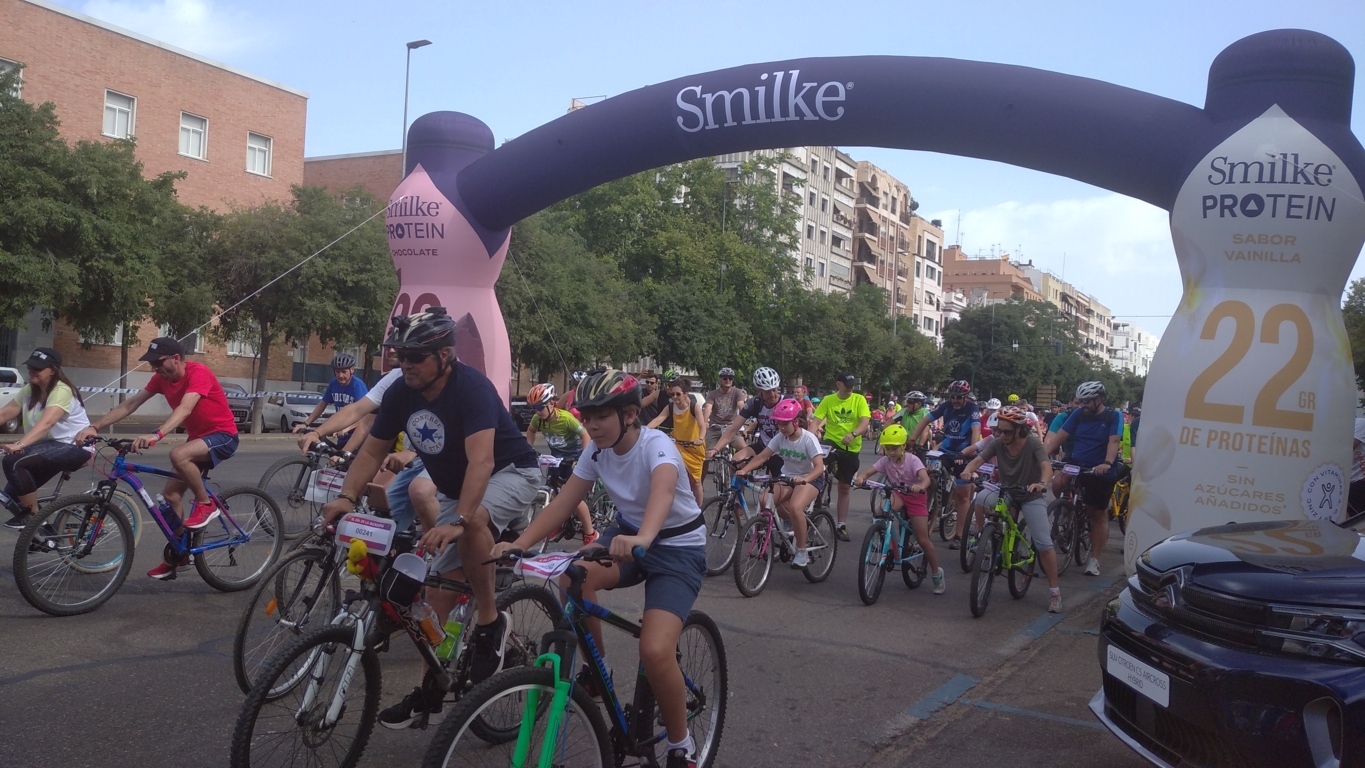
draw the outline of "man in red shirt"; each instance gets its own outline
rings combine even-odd
[[[125,419],[156,394],[163,395],[174,410],[155,432],[137,437],[134,446],[138,451],[150,448],[182,425],[186,428],[187,441],[171,450],[169,459],[181,478],[167,480],[163,494],[187,529],[203,528],[220,514],[206,489],[200,473],[233,456],[238,446],[237,428],[223,389],[210,369],[201,363],[186,361],[182,345],[174,338],[160,337],[153,340],[140,360],[149,363],[154,374],[143,389],[113,409],[76,437],[78,445],[101,429]],[[172,578],[177,567],[188,563],[163,563],[147,574],[161,580]],[[182,514],[181,500],[186,487],[194,494],[195,502],[188,516]]]

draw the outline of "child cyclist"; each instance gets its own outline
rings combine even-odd
[[[688,729],[684,681],[676,655],[683,624],[700,589],[706,568],[706,528],[681,457],[670,436],[640,424],[641,394],[638,379],[626,372],[607,368],[595,370],[577,385],[575,402],[592,442],[558,496],[538,515],[514,543],[496,545],[491,552],[495,558],[514,548],[529,549],[561,527],[599,479],[620,515],[615,524],[604,531],[595,546],[607,548],[620,567],[608,567],[580,560],[587,575],[582,589],[585,599],[597,601],[596,592],[645,584],[644,612],[638,654],[662,713],[668,739],[666,768],[695,768],[695,745]],[[590,618],[587,623],[599,648],[605,649],[599,620]],[[649,552],[641,561],[632,557],[632,548],[642,546]]]
[[[779,402],[771,411],[771,418],[777,425],[779,434],[770,439],[766,447],[736,473],[744,475],[765,464],[774,457],[780,457],[782,461],[780,468],[796,482],[794,486],[779,485],[775,487],[773,496],[779,515],[791,523],[796,543],[796,553],[791,564],[792,568],[800,569],[809,566],[809,556],[806,549],[807,529],[804,510],[824,488],[824,454],[817,437],[800,426],[798,422],[802,412],[801,404],[795,398],[787,398]]]
[[[885,429],[878,440],[884,454],[869,468],[855,477],[854,484],[859,486],[875,473],[884,474],[889,485],[909,487],[909,494],[896,489],[889,494],[893,510],[904,510],[928,563],[935,595],[945,594],[945,574],[939,563],[929,532],[927,499],[925,492],[931,482],[927,469],[918,457],[905,449],[909,435],[900,424],[892,424]]]

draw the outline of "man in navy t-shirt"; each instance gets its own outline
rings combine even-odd
[[[334,356],[332,363],[334,378],[328,385],[321,399],[306,420],[294,428],[294,433],[310,430],[328,404],[335,406],[334,410],[339,411],[348,405],[357,402],[367,394],[368,388],[364,381],[354,376],[355,358],[347,353],[339,353]],[[345,445],[351,434],[349,430],[335,437],[339,444]]]
[[[917,444],[921,435],[929,429],[932,423],[942,420],[945,436],[938,448],[946,452],[960,453],[981,439],[981,421],[977,403],[969,398],[970,386],[968,382],[959,380],[951,383],[947,390],[948,399],[934,408],[925,418],[921,419],[909,441],[911,445]],[[973,483],[960,479],[959,474],[966,462],[955,459],[946,463],[945,469],[955,480],[953,502],[957,510],[957,527],[955,539],[950,545],[950,549],[959,549],[967,521]]]
[[[1102,382],[1093,381],[1080,384],[1075,395],[1081,406],[1072,412],[1060,429],[1048,436],[1045,447],[1050,455],[1069,439],[1070,445],[1067,462],[1091,470],[1091,474],[1078,476],[1076,482],[1084,505],[1090,512],[1091,555],[1085,573],[1094,576],[1099,576],[1098,554],[1102,553],[1107,540],[1108,528],[1108,506],[1116,478],[1114,465],[1118,457],[1124,424],[1123,416],[1119,411],[1105,407],[1106,390]]]

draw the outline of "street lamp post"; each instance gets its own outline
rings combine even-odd
[[[406,165],[407,133],[408,123],[408,99],[410,76],[410,69],[411,53],[415,49],[431,45],[431,41],[423,39],[409,42],[406,45],[407,51],[406,55],[402,140],[402,174],[406,175],[407,170]]]

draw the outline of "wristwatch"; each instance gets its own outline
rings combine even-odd
[[[451,525],[460,526],[464,524],[464,520],[462,515],[457,513],[452,520],[448,520],[445,524]]]

